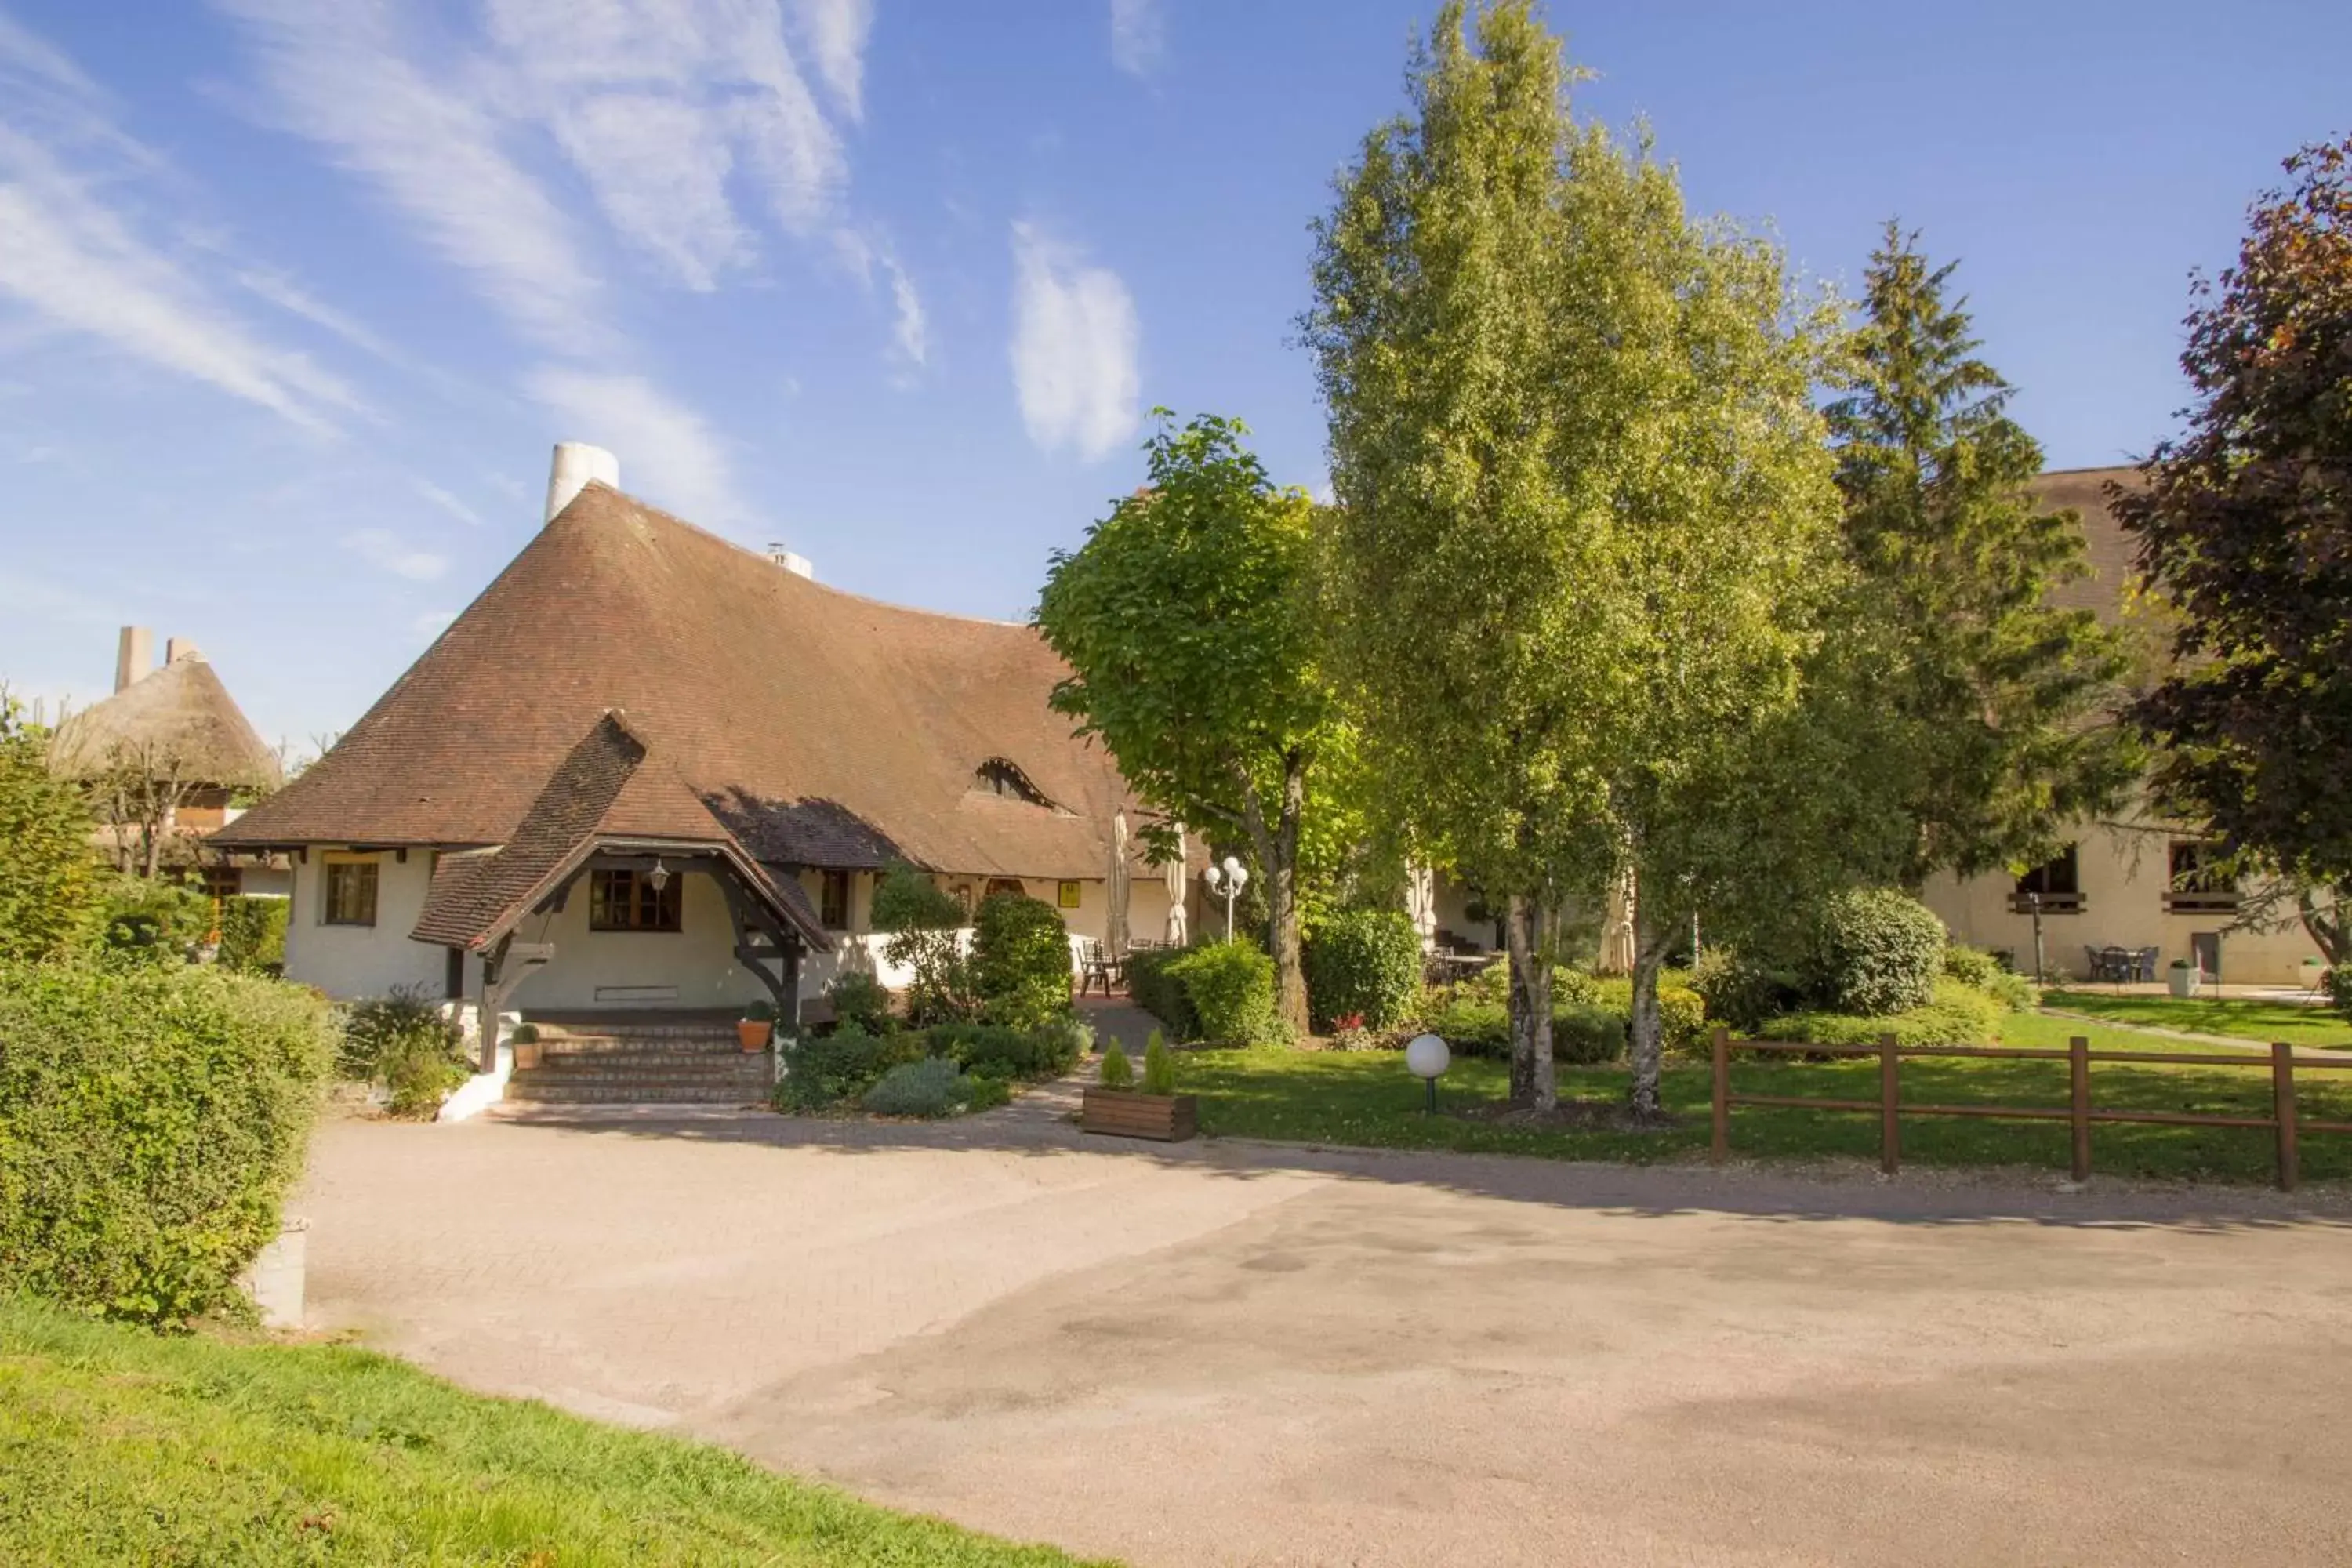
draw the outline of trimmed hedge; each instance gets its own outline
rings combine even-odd
[[[223,901],[219,920],[220,942],[217,960],[224,967],[244,973],[282,975],[286,931],[292,900],[283,898],[236,895]]]
[[[236,1302],[236,1277],[277,1233],[282,1199],[297,1179],[335,1051],[331,1013],[323,999],[304,989],[206,967],[58,963],[40,966],[0,965],[0,1292],[21,1289],[96,1315],[170,1325]]]
[[[1940,920],[1918,901],[1893,889],[1854,889],[1832,896],[1821,909],[1814,925],[1809,991],[1816,1006],[1829,1012],[1869,1016],[1894,1015],[1928,1004],[1937,978],[1943,973],[1948,934]]]
[[[977,913],[971,953],[973,985],[981,999],[981,1016],[985,1022],[1025,1029],[1034,1027],[1070,1009],[1073,961],[1066,924],[1054,906],[1020,893],[1002,892],[983,900]]]
[[[1275,969],[1272,958],[1251,941],[1239,937],[1188,950],[1168,971],[1182,984],[1202,1038],[1224,1044],[1255,1044],[1282,1041],[1286,1036],[1274,1007]]]
[[[1421,990],[1422,954],[1420,939],[1410,918],[1399,910],[1354,910],[1337,912],[1319,925],[1306,942],[1303,957],[1312,1017],[1318,1027],[1332,1028],[1340,1018],[1360,1016],[1365,1027],[1381,1030],[1407,1018]]]
[[[938,1026],[926,1033],[928,1052],[979,1075],[1033,1079],[1055,1078],[1072,1069],[1092,1034],[1083,1022],[1066,1016],[1026,1031],[996,1025],[956,1024]]]
[[[1998,1042],[2001,1007],[1989,995],[1947,977],[1934,983],[1932,999],[1927,1005],[1889,1015],[1869,1016],[1821,1012],[1792,1013],[1769,1020],[1756,1032],[1756,1038],[1849,1046],[1874,1045],[1882,1033],[1892,1032],[1902,1047],[1948,1045],[1984,1045]]]
[[[1132,952],[1128,959],[1127,974],[1130,1000],[1160,1019],[1171,1037],[1183,1041],[1201,1038],[1201,1025],[1181,978],[1174,972],[1176,964],[1189,954],[1190,949],[1155,949]]]

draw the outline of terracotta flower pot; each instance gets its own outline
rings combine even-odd
[[[513,1047],[515,1069],[519,1071],[531,1070],[541,1067],[542,1060],[543,1044],[536,1040],[516,1042]]]
[[[773,1026],[771,1022],[745,1019],[738,1022],[739,1039],[743,1051],[748,1053],[763,1050],[769,1045]]]

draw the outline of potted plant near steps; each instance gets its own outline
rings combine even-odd
[[[2201,972],[2193,961],[2184,958],[2173,960],[2168,967],[2168,983],[2169,994],[2176,998],[2191,998],[2198,994],[2201,981]]]
[[[1140,1088],[1135,1085],[1133,1069],[1122,1048],[1114,1042],[1104,1052],[1099,1086],[1089,1086],[1083,1092],[1080,1123],[1083,1131],[1167,1142],[1187,1141],[1197,1133],[1197,1098],[1176,1093],[1174,1056],[1157,1029],[1149,1038]]]
[[[517,1026],[511,1032],[509,1037],[513,1049],[513,1066],[517,1071],[530,1070],[541,1067],[543,1058],[543,1047],[540,1033],[535,1024],[526,1022]]]
[[[761,1002],[749,1005],[738,1024],[739,1038],[742,1050],[748,1054],[766,1049],[772,1037],[776,1012],[772,1003]]]

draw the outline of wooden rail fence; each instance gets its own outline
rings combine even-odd
[[[1720,1027],[1712,1034],[1712,1162],[1719,1163],[1729,1155],[1730,1111],[1735,1107],[1780,1108],[1879,1114],[1882,1171],[1894,1174],[1900,1162],[1900,1117],[1923,1115],[2068,1121],[2072,1128],[2072,1178],[2083,1182],[2091,1173],[2091,1126],[2099,1122],[2271,1130],[2275,1137],[2277,1185],[2293,1191],[2299,1182],[2298,1139],[2301,1132],[2352,1133],[2352,1123],[2300,1117],[2295,1100],[2296,1069],[2352,1070],[2352,1058],[2298,1058],[2285,1041],[2273,1044],[2269,1056],[2092,1050],[2085,1037],[2073,1037],[2067,1048],[1962,1047],[1899,1047],[1893,1034],[1882,1035],[1874,1046],[1828,1046],[1808,1043],[1733,1039]],[[2272,1079],[2273,1113],[2267,1117],[2100,1109],[2092,1100],[2090,1068],[2102,1062],[2267,1069]],[[2070,1101],[2065,1107],[1906,1103],[1901,1098],[1901,1061],[1915,1058],[1984,1058],[2066,1061],[2069,1065]],[[1878,1058],[1880,1095],[1876,1100],[1732,1093],[1728,1083],[1732,1050]]]

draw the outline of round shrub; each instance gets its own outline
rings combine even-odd
[[[1990,991],[1997,975],[2002,973],[2001,966],[1990,952],[1954,942],[1945,949],[1942,961],[1942,972],[1947,977],[1978,989]]]
[[[168,1324],[235,1302],[236,1275],[277,1232],[282,1198],[297,1179],[334,1052],[330,1006],[306,989],[204,967],[61,964],[0,967],[0,1295],[21,1289],[87,1312]]]
[[[1604,1007],[1571,1002],[1555,1008],[1553,1018],[1553,1054],[1555,1062],[1563,1065],[1601,1065],[1616,1061],[1624,1054],[1628,1040],[1626,1017]]]
[[[1853,1015],[1892,1015],[1927,1005],[1941,970],[1948,937],[1940,920],[1916,900],[1893,889],[1857,889],[1834,895],[1819,912],[1813,932],[1811,991],[1817,1005],[1825,1010]]]
[[[1277,1042],[1285,1037],[1274,1007],[1274,964],[1271,957],[1244,937],[1190,949],[1168,971],[1181,982],[1199,1025],[1202,1038],[1220,1043],[1242,1045]]]
[[[969,1087],[954,1063],[940,1058],[931,1057],[889,1068],[860,1098],[860,1107],[871,1113],[895,1116],[933,1118],[950,1114],[969,1099]]]
[[[1320,924],[1306,943],[1303,957],[1311,1013],[1318,1026],[1328,1028],[1342,1017],[1360,1016],[1368,1028],[1386,1028],[1408,1016],[1420,991],[1422,961],[1420,938],[1409,917],[1401,910],[1353,910],[1338,912]]]
[[[982,1017],[987,1022],[1019,1028],[1033,1028],[1070,1009],[1072,963],[1066,925],[1055,907],[1022,894],[1003,892],[984,899],[976,916],[971,959],[974,986],[981,999]]]

